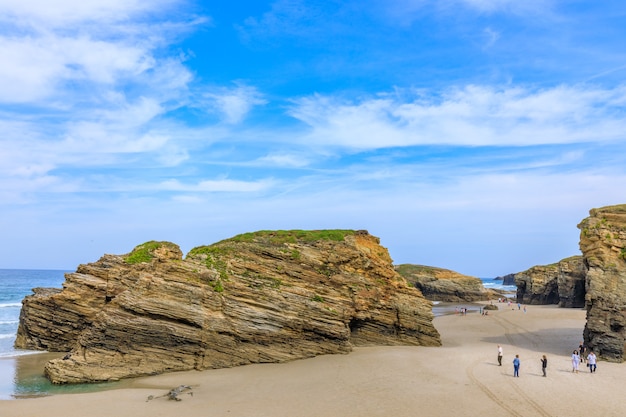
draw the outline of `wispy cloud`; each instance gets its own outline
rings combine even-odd
[[[282,152],[274,153],[263,156],[258,159],[254,162],[264,166],[283,167],[303,167],[307,166],[310,162],[311,156],[310,154],[298,154]]]
[[[459,3],[471,8],[484,12],[509,12],[535,15],[544,14],[552,8],[555,3],[555,0],[529,0],[525,1],[509,0],[445,0],[449,3]]]
[[[155,0],[148,3],[138,0],[92,0],[88,1],[74,0],[58,0],[54,2],[43,0],[4,0],[0,5],[0,15],[18,25],[42,25],[59,28],[69,25],[81,24],[85,22],[102,22],[107,23],[125,21],[139,14],[163,9],[182,2],[178,0]]]
[[[224,178],[213,180],[203,180],[194,184],[184,184],[177,180],[169,180],[161,183],[160,188],[169,191],[205,193],[216,192],[243,192],[243,193],[264,191],[271,187],[274,181],[270,180],[247,181],[233,180]]]
[[[209,112],[217,112],[225,123],[234,124],[241,122],[248,113],[254,106],[266,104],[267,102],[255,87],[243,85],[238,85],[232,88],[224,87],[220,87],[204,93],[196,100],[194,106],[204,107]]]
[[[307,139],[320,143],[362,149],[371,149],[401,146],[431,145],[492,146],[526,146],[531,145],[613,141],[625,138],[626,122],[621,116],[626,106],[626,89],[623,85],[609,90],[590,86],[562,86],[538,90],[519,87],[499,88],[471,85],[466,87],[451,89],[438,94],[427,94],[420,90],[409,100],[391,95],[385,95],[356,102],[318,95],[306,97],[296,101],[289,114],[307,124],[312,129]]]

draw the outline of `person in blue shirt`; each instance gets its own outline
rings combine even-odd
[[[519,377],[520,360],[518,355],[517,353],[513,361],[514,369],[514,377]]]

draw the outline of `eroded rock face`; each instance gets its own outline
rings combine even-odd
[[[582,256],[574,256],[562,260],[555,264],[535,266],[525,271],[515,274],[515,284],[517,288],[517,303],[540,305],[547,304],[557,304],[562,307],[581,308],[585,306],[585,272]]]
[[[585,287],[586,271],[582,256],[574,256],[562,260],[558,263],[559,275],[558,273],[557,283],[559,295],[559,306],[569,308],[581,308],[585,307]]]
[[[123,256],[105,255],[97,262],[79,266],[75,273],[67,274],[63,290],[47,293],[41,291],[24,299],[16,347],[70,352],[66,357],[48,362],[45,373],[53,383],[95,382],[181,370],[217,368],[264,362],[279,362],[325,354],[349,352],[355,345],[413,345],[436,346],[441,344],[439,334],[432,324],[431,303],[405,281],[394,269],[387,250],[379,244],[379,240],[364,231],[281,231],[246,234],[208,246],[193,249],[184,260],[178,246],[165,242],[150,242]]]
[[[586,271],[586,291],[587,321],[584,333],[585,342],[602,358],[612,361],[624,361],[626,337],[626,205],[617,205],[590,210],[590,216],[583,220],[578,226],[580,230],[580,248],[583,254]]]
[[[427,266],[410,264],[396,265],[396,270],[409,282],[421,291],[426,298],[432,301],[457,302],[469,302],[487,300],[495,295],[485,289],[480,279],[475,277],[464,275],[457,272],[445,269]]]

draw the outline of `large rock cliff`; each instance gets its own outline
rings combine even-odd
[[[590,210],[590,216],[583,220],[578,226],[580,230],[580,248],[583,254],[586,271],[586,291],[587,321],[584,333],[585,342],[601,357],[607,360],[620,362],[624,360],[626,337],[626,205],[617,205]]]
[[[479,278],[464,275],[457,272],[441,268],[411,264],[402,264],[396,266],[396,271],[400,273],[406,280],[420,290],[426,298],[432,301],[457,302],[469,302],[487,300],[495,294],[486,290]]]
[[[376,238],[363,231],[266,231],[241,235],[212,245],[193,248],[184,260],[178,246],[167,242],[147,242],[126,255],[106,255],[96,262],[79,266],[76,272],[67,274],[62,291],[39,290],[24,299],[16,347],[70,352],[63,358],[51,361],[46,366],[45,373],[53,383],[95,382],[181,370],[217,368],[264,362],[279,362],[325,354],[350,352],[353,346],[372,345],[414,345],[437,346],[441,344],[439,334],[432,324],[431,303],[394,270],[389,254]]]
[[[515,284],[517,288],[517,301],[526,304],[557,304],[562,307],[581,308],[585,306],[585,272],[582,256],[574,256],[562,260],[555,264],[535,266],[525,271],[515,274]]]

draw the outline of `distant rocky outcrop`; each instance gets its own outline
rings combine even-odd
[[[402,275],[406,280],[420,290],[426,298],[433,301],[456,302],[469,302],[487,300],[495,294],[485,289],[480,279],[475,277],[464,275],[457,272],[445,269],[428,266],[411,264],[402,264],[395,267],[396,271]]]
[[[19,348],[69,352],[63,358],[52,360],[46,365],[45,373],[53,383],[97,382],[173,371],[229,367],[254,363],[279,362],[319,355],[350,352],[353,346],[376,345],[441,345],[440,337],[433,325],[432,303],[395,271],[387,250],[379,244],[379,239],[363,231],[330,230],[326,231],[265,231],[241,235],[211,245],[193,248],[184,259],[178,246],[168,242],[147,242],[125,255],[105,255],[96,262],[79,266],[75,272],[67,274],[62,290],[39,290],[24,299],[16,343]]]
[[[626,205],[617,205],[590,210],[590,216],[584,219],[578,226],[581,231],[579,244],[583,255],[586,272],[586,293],[587,321],[584,332],[585,343],[605,360],[623,362],[626,346]]]
[[[535,266],[525,271],[515,274],[515,284],[517,288],[517,302],[525,304],[557,304],[562,307],[581,308],[585,306],[585,272],[582,256],[574,256],[562,260],[555,264]]]
[[[502,276],[500,276],[493,279],[495,280],[499,280],[503,281],[502,284],[503,285],[507,285],[511,286],[515,285],[515,275],[516,274],[512,273]]]

